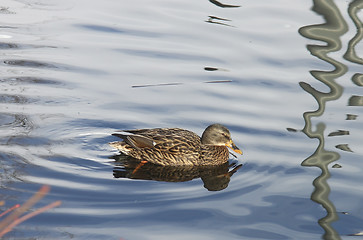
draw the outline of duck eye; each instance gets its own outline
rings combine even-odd
[[[223,136],[228,139],[230,138],[227,134],[223,133],[222,134]]]

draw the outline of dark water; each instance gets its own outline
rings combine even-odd
[[[22,1],[4,0],[0,6],[0,172],[0,198],[6,202],[0,210],[4,211],[17,203],[23,203],[46,183],[52,190],[33,209],[57,200],[63,201],[61,206],[26,221],[4,237],[11,239],[292,239],[349,239],[363,230],[362,139],[363,74],[362,69],[362,1],[231,1],[227,2],[213,1],[135,1],[126,3],[118,1]],[[115,160],[117,152],[106,143],[116,140],[109,134],[118,129],[165,127],[182,127],[201,134],[206,126],[217,121],[230,129],[234,141],[244,152],[244,156],[232,157],[228,165],[213,169],[186,169],[144,168],[138,177],[130,175],[134,166]]]

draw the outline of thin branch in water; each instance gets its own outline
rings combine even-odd
[[[207,81],[203,83],[228,83],[233,81],[229,80],[215,80],[213,81]]]
[[[46,211],[50,209],[61,205],[61,201],[57,200],[59,201],[56,201],[43,207],[36,210],[35,211],[25,215],[15,220],[11,223],[4,229],[0,232],[0,237],[9,232],[16,226],[30,218],[35,216]]]
[[[4,220],[0,222],[0,230],[1,232],[12,222],[16,219],[22,214],[30,209],[33,205],[39,201],[49,192],[50,188],[49,186],[42,186],[40,190],[36,193],[21,206],[19,208],[15,209],[15,211],[4,219]]]
[[[135,88],[152,87],[169,86],[182,85],[183,85],[183,83],[162,83],[158,84],[152,84],[138,85],[134,85],[130,87]],[[232,82],[232,80],[213,80],[211,81],[206,81],[201,83],[223,83]]]
[[[165,86],[169,86],[178,85],[182,85],[182,83],[162,83],[158,84],[153,84],[137,85],[133,85],[132,88],[135,88],[148,87]]]
[[[17,204],[7,210],[0,214],[0,217],[2,217],[11,211],[13,211],[15,209],[20,207],[20,204]]]
[[[9,209],[1,214],[0,213],[0,217],[3,216],[11,211],[14,211],[9,215],[4,219],[5,220],[0,221],[0,238],[5,234],[12,230],[14,227],[26,220],[32,217],[50,209],[59,206],[61,203],[61,201],[56,201],[50,204],[25,215],[21,217],[20,216],[27,211],[34,205],[38,202],[50,191],[50,187],[45,185],[41,187],[39,191],[35,193],[32,197],[25,202],[22,206],[18,204]]]

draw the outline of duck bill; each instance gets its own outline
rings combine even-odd
[[[242,155],[242,151],[236,146],[232,140],[231,140],[227,146],[228,147],[235,152]]]

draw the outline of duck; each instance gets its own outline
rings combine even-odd
[[[120,151],[120,153],[131,157],[142,162],[143,164],[150,163],[163,166],[207,166],[225,164],[229,159],[229,152],[228,148],[237,153],[242,155],[242,151],[232,141],[230,132],[226,127],[221,124],[215,123],[207,127],[204,131],[201,137],[191,131],[179,128],[161,128],[145,129],[125,130],[116,132],[111,135],[121,138],[124,141],[118,141],[110,142],[109,145]]]

